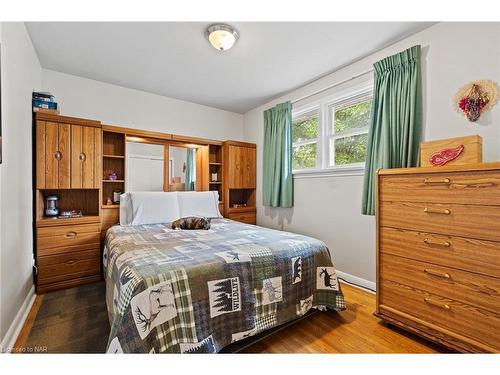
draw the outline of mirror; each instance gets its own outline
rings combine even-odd
[[[125,189],[127,192],[132,191],[163,191],[164,183],[164,145],[147,143],[133,142],[127,141],[126,146],[126,184]]]
[[[196,190],[196,148],[180,146],[175,146],[169,145],[169,163],[168,167],[169,175],[168,182],[169,180],[169,191],[192,191]]]

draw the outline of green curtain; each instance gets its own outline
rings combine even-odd
[[[366,215],[375,215],[375,207],[376,171],[380,168],[397,168],[418,166],[419,150],[422,128],[422,99],[420,57],[420,46],[415,46],[402,52],[384,59],[374,64],[374,90],[370,131],[369,132],[363,191],[362,213]]]
[[[263,205],[275,207],[293,207],[293,187],[292,164],[292,140],[291,136],[292,112],[292,107],[291,102],[287,102],[278,105],[268,110],[264,111],[264,138],[263,161]]]
[[[186,168],[185,185],[185,190],[188,191],[194,191],[195,189],[195,181],[194,160],[194,149],[190,148],[187,148]]]

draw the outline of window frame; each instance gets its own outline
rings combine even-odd
[[[320,98],[303,105],[295,106],[292,110],[292,123],[299,117],[317,110],[319,123],[317,142],[317,167],[308,169],[294,169],[292,172],[295,178],[322,177],[327,176],[350,175],[364,175],[365,162],[355,163],[344,165],[330,165],[330,140],[333,138],[344,138],[350,136],[368,133],[370,127],[354,129],[340,133],[334,134],[333,124],[334,108],[345,107],[365,99],[373,98],[373,81],[365,81],[328,96]]]

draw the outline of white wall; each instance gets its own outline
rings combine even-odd
[[[483,136],[484,161],[500,160],[500,105],[495,106],[493,110],[482,117],[478,124],[472,124],[453,108],[453,96],[461,86],[475,79],[491,79],[500,83],[500,23],[440,23],[316,81],[246,113],[244,117],[244,140],[258,144],[257,176],[258,180],[257,200],[258,206],[257,221],[259,225],[280,228],[313,236],[325,241],[333,252],[334,261],[338,270],[370,282],[375,282],[375,218],[360,215],[363,175],[294,179],[295,208],[289,209],[263,208],[261,187],[262,173],[263,111],[278,103],[288,100],[293,100],[370,69],[373,63],[385,57],[417,44],[422,46],[423,99],[424,103],[424,136],[427,140],[474,134]],[[367,79],[365,76],[318,95],[308,101],[329,96]]]
[[[44,69],[42,73],[42,84],[44,91],[50,91],[56,98],[59,104],[62,115],[99,120],[107,124],[175,134],[194,136],[223,140],[231,139],[241,140],[243,136],[243,115],[184,101],[127,88]]]
[[[19,313],[32,288],[32,261],[33,257],[32,246],[32,135],[31,94],[33,90],[39,90],[41,86],[41,67],[23,23],[1,23],[2,101],[2,119],[3,161],[0,166],[1,178],[1,231],[0,288],[0,335],[2,346],[10,344],[15,336],[15,325],[21,318]]]

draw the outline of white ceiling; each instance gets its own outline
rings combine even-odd
[[[368,22],[294,23],[264,22],[233,23],[240,33],[240,39],[230,51],[218,52],[204,39],[204,32],[209,23],[187,22],[137,23],[131,22],[98,22],[84,23],[28,22],[27,27],[41,63],[44,68],[193,102],[240,113],[244,112],[403,38],[427,27],[432,23],[402,22]]]

